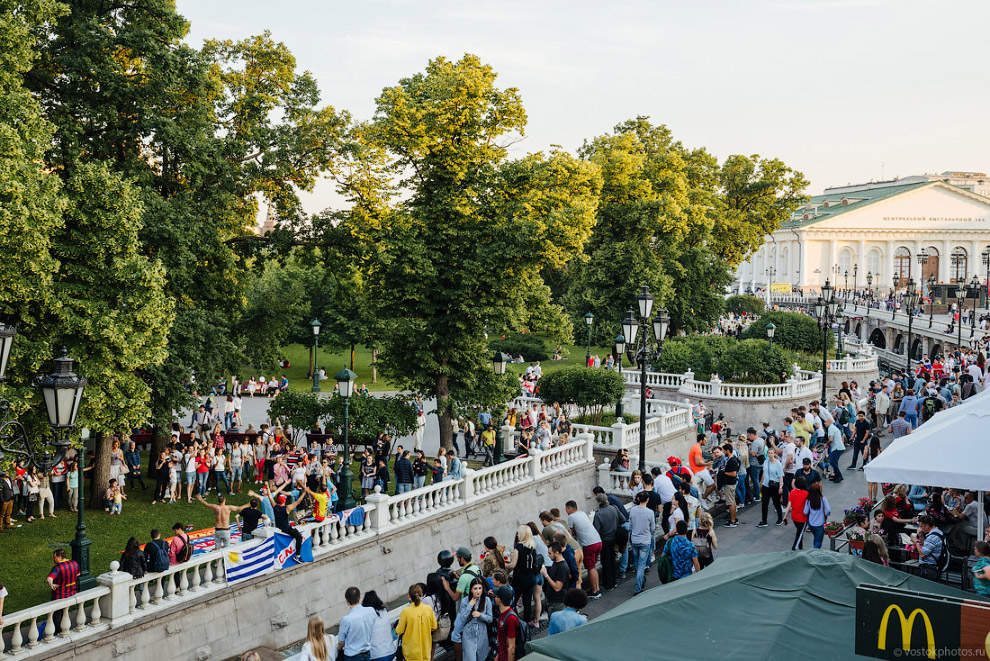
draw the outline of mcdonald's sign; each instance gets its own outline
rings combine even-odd
[[[990,658],[990,603],[902,590],[885,586],[862,585],[857,588],[855,648],[857,655],[885,659],[936,659],[945,657]]]

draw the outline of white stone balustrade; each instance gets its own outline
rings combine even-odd
[[[87,634],[109,628],[109,624],[103,617],[101,600],[105,600],[110,594],[110,588],[101,586],[80,593],[70,598],[49,602],[3,616],[1,651],[24,658],[39,654],[47,654],[50,650]],[[60,633],[55,635],[55,620],[60,617]]]

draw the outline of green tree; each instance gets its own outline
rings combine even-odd
[[[764,301],[756,296],[748,295],[737,295],[726,298],[726,311],[737,315],[746,314],[753,315],[760,314],[764,311],[765,305]]]
[[[373,252],[364,253],[375,317],[392,321],[379,358],[383,371],[402,387],[437,399],[442,445],[451,446],[451,416],[462,403],[473,402],[492,372],[484,333],[523,329],[533,315],[533,289],[546,290],[539,273],[545,268],[564,264],[571,254],[580,251],[591,230],[599,182],[596,168],[559,151],[506,161],[506,140],[525,129],[525,114],[517,90],[495,88],[495,72],[471,54],[454,63],[441,57],[429,62],[425,72],[403,79],[380,94],[374,120],[356,134],[356,174],[342,182],[344,192],[356,202],[349,222]],[[549,294],[536,298],[549,304]]]
[[[766,339],[766,325],[772,322],[775,326],[774,344],[789,349],[813,354],[822,352],[823,332],[819,327],[816,320],[804,314],[780,311],[765,312],[760,318],[749,325],[740,335],[740,339]],[[834,334],[830,332],[825,334],[826,347],[830,349],[834,347],[835,341]]]
[[[764,384],[769,383],[779,383],[783,381],[785,373],[789,372],[789,367],[786,359],[777,346],[770,347],[766,340],[749,339],[733,343],[719,359],[717,363],[717,370],[722,380],[727,382]]]
[[[579,368],[560,370],[546,374],[540,381],[540,398],[546,402],[557,402],[564,406],[573,405],[580,407],[582,416],[586,416],[595,424],[599,424],[604,408],[613,405],[624,396],[624,380],[618,372],[612,370]]]

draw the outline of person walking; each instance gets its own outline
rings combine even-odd
[[[821,494],[821,483],[814,483],[809,487],[807,499],[804,508],[804,512],[807,517],[807,525],[812,531],[814,538],[814,548],[820,550],[824,536],[824,527],[831,512],[827,498]]]
[[[767,453],[767,460],[763,467],[763,476],[761,484],[762,516],[761,520],[756,527],[767,527],[767,517],[769,504],[772,502],[777,515],[777,521],[775,525],[783,525],[783,515],[781,505],[781,501],[783,474],[783,469],[777,455],[777,450],[770,448]]]
[[[636,573],[635,594],[639,594],[643,589],[645,582],[645,570],[650,558],[650,553],[656,530],[656,518],[653,512],[647,507],[649,496],[645,491],[636,494],[634,507],[629,511],[630,535],[630,540],[636,565]]]
[[[401,610],[396,628],[396,633],[401,636],[403,657],[407,661],[431,661],[433,649],[432,633],[436,630],[438,625],[434,609],[422,602],[423,596],[422,587],[418,584],[412,584],[408,591],[409,605]]]
[[[830,423],[826,423],[826,436],[825,440],[829,445],[829,463],[833,470],[833,474],[829,479],[837,483],[844,479],[840,470],[839,463],[842,455],[845,450],[845,445],[843,439],[843,435],[838,424],[834,422]]]
[[[805,477],[799,474],[795,479],[794,486],[789,497],[788,508],[790,514],[790,518],[796,530],[792,550],[803,550],[803,536],[807,526],[808,517],[805,513],[805,504],[808,498],[807,483]]]

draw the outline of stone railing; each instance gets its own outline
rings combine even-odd
[[[690,378],[690,373],[680,374],[651,372],[647,372],[647,378],[646,382],[647,386],[657,388],[677,389],[681,387],[686,379]],[[641,372],[637,370],[624,370],[622,373],[625,385],[639,387],[641,382]]]
[[[230,589],[226,579],[224,559],[232,550],[244,552],[263,541],[258,540],[194,556],[189,562],[137,578],[120,571],[118,562],[111,563],[111,572],[98,576],[99,587],[68,598],[43,604],[2,616],[3,651],[24,658],[57,655],[59,648],[89,640],[101,631],[123,627],[155,615],[159,611],[199,599],[203,596]],[[590,436],[578,436],[566,444],[545,452],[534,451],[530,455],[477,471],[466,469],[464,477],[435,484],[392,496],[375,492],[367,498],[362,523],[356,526],[335,515],[328,521],[300,525],[296,528],[304,538],[312,536],[314,559],[358,545],[387,531],[390,535],[398,528],[417,526],[436,515],[530,484],[534,484],[560,473],[593,463],[593,442]],[[256,538],[275,535],[274,528],[256,529]],[[56,613],[61,613],[61,634],[54,635]]]
[[[877,368],[877,356],[874,354],[860,357],[848,357],[837,360],[832,359],[827,361],[829,371],[842,371],[851,372],[868,371]]]
[[[689,381],[681,388],[680,393],[693,398],[719,398],[754,401],[771,401],[785,399],[806,397],[821,390],[821,378],[820,374],[806,380],[793,378],[784,383],[778,384],[739,384],[719,382],[711,382]]]
[[[692,418],[690,405],[673,401],[650,399],[649,403],[652,411],[647,414],[646,427],[647,443],[694,427]],[[638,448],[639,438],[639,421],[627,424],[619,422],[610,427],[596,426],[574,423],[575,432],[590,435],[594,442],[595,449],[603,451],[613,451],[624,449]]]
[[[102,586],[76,594],[72,597],[42,604],[10,614],[3,614],[2,635],[0,651],[26,658],[38,654],[46,654],[51,650],[84,636],[108,629],[110,625],[102,616],[101,601],[107,598],[112,590]],[[55,620],[59,616],[61,633],[55,634]]]
[[[600,486],[608,493],[625,496],[631,496],[632,493],[628,487],[631,471],[627,472],[623,471],[611,471],[609,463],[602,463],[597,467],[598,479],[598,486]],[[648,471],[657,466],[664,473],[670,468],[666,461],[656,462],[646,461],[645,466]],[[638,467],[638,457],[630,455],[630,466],[634,468]]]

